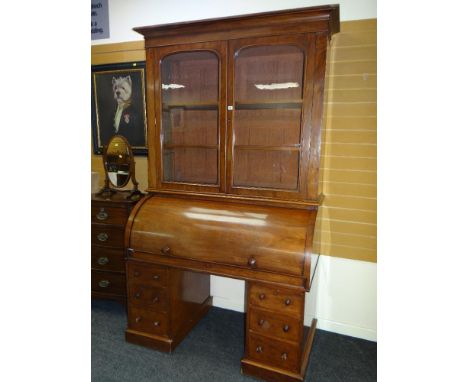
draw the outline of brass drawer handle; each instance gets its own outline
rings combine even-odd
[[[263,347],[261,346],[257,346],[256,349],[257,354],[258,353],[262,353],[263,351]]]
[[[289,299],[286,299],[284,303],[285,303],[285,305],[289,306],[291,303],[292,302],[291,299],[287,298]]]
[[[106,212],[104,208],[100,208],[102,209],[96,214],[96,218],[101,221],[107,220],[109,216],[107,212]]]
[[[264,293],[262,293],[259,295],[259,299],[261,300],[264,300],[266,296]]]
[[[161,249],[161,253],[165,255],[169,255],[171,251],[171,248],[168,246],[166,246]]]
[[[159,321],[155,321],[154,324],[154,326],[158,327],[159,325],[160,327],[160,322]]]
[[[105,265],[109,263],[109,261],[108,257],[100,257],[99,259],[98,257],[97,263],[100,265]]]
[[[100,280],[98,284],[99,286],[103,288],[107,288],[110,284],[110,281],[108,280]]]
[[[255,258],[252,256],[251,256],[248,261],[248,265],[253,268],[256,268],[257,267],[257,263]]]
[[[109,237],[108,234],[104,233],[103,234],[102,232],[97,235],[97,239],[102,242],[103,242],[107,241]]]
[[[286,332],[290,331],[289,330],[289,325],[285,324],[283,327],[283,331]]]
[[[287,353],[282,353],[281,358],[283,361],[286,361],[288,357]]]

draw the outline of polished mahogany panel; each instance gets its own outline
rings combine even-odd
[[[283,208],[174,198],[153,196],[142,205],[133,219],[129,245],[135,251],[161,254],[173,257],[179,257],[280,273],[302,276],[304,271],[304,257],[310,250],[306,246],[311,214],[315,214],[316,210],[294,210]]]

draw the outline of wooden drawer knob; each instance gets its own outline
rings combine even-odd
[[[103,234],[102,232],[97,235],[97,239],[102,242],[103,242],[107,241],[109,237],[108,234],[104,233]]]
[[[265,322],[265,320],[264,319],[260,319],[258,322],[259,327],[260,326],[263,326]]]
[[[289,298],[285,300],[285,305],[289,306],[291,303],[292,302],[291,299],[290,300]]]
[[[259,299],[262,300],[264,300],[266,296],[264,295],[266,294],[262,293],[259,295]]]
[[[258,353],[262,353],[263,351],[263,347],[261,346],[257,346],[256,349],[257,354]]]
[[[158,327],[159,325],[160,327],[160,322],[159,321],[155,321],[154,324],[154,326]]]
[[[140,298],[141,295],[140,292],[135,293],[135,296],[133,296],[137,299]]]
[[[99,257],[97,261],[98,264],[101,265],[105,265],[109,263],[109,261],[108,257]]]
[[[141,322],[142,318],[143,317],[139,316],[135,318],[135,322],[137,323]]]
[[[171,252],[171,248],[168,246],[166,246],[161,249],[161,253],[165,255],[169,255]]]
[[[289,325],[285,324],[283,327],[283,331],[286,332],[290,331],[289,330]]]
[[[104,208],[101,208],[99,212],[96,214],[96,218],[101,221],[103,221],[107,220],[109,215],[108,214],[105,210]]]
[[[282,353],[281,358],[283,361],[286,361],[288,357],[287,353]]]
[[[252,256],[251,256],[248,261],[248,265],[253,268],[256,268],[257,267],[257,263],[255,258]]]
[[[134,271],[134,275],[135,277],[139,277],[140,276],[140,272],[138,271]]]
[[[158,275],[154,275],[153,277],[153,281],[154,280],[156,281],[160,279],[160,276]]]
[[[159,301],[159,297],[157,296],[155,297],[154,297],[152,301],[153,303],[157,303]]]

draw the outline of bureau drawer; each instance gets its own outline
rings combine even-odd
[[[91,249],[91,265],[92,269],[100,270],[105,271],[118,271],[124,273],[125,271],[125,265],[123,249],[108,248],[92,246]]]
[[[251,308],[249,314],[249,330],[268,336],[272,336],[281,339],[292,341],[298,341],[301,339],[302,327],[302,323],[299,319],[284,315],[268,312],[253,308]]]
[[[128,289],[128,300],[133,306],[139,305],[143,305],[147,308],[159,311],[167,311],[168,303],[167,292],[165,288],[159,288],[149,287],[142,285],[135,284],[137,285],[130,285]]]
[[[101,223],[119,225],[125,225],[127,220],[128,216],[127,208],[123,207],[122,208],[116,207],[109,207],[104,204],[93,203],[91,209],[91,221],[95,223]]]
[[[151,264],[143,263],[136,263],[129,261],[127,263],[127,278],[129,286],[141,284],[148,286],[159,287],[163,287],[167,285],[167,268]]]
[[[165,313],[152,311],[142,308],[136,307],[132,305],[129,305],[128,310],[128,325],[130,329],[136,330],[142,332],[159,335],[168,335],[168,318]]]
[[[115,227],[106,225],[96,224],[92,224],[91,229],[91,243],[94,245],[106,246],[115,247],[119,247],[123,248],[124,244],[124,227]]]
[[[256,306],[275,311],[281,314],[288,314],[300,317],[303,310],[304,300],[304,293],[299,292],[291,289],[276,287],[269,285],[257,283],[250,283],[249,292],[249,305]]]
[[[300,349],[300,344],[295,345],[253,334],[249,334],[247,354],[249,358],[266,364],[290,371],[297,372],[299,371]]]
[[[125,278],[125,274],[120,274],[108,272],[92,271],[91,276],[92,287],[92,291],[96,292],[113,294],[118,295],[126,295]]]

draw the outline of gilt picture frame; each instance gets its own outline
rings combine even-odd
[[[91,66],[91,74],[92,94],[91,98],[93,146],[94,154],[102,155],[105,147],[113,135],[118,134],[124,136],[131,146],[134,155],[147,155],[147,133],[146,102],[145,61],[133,62]]]

